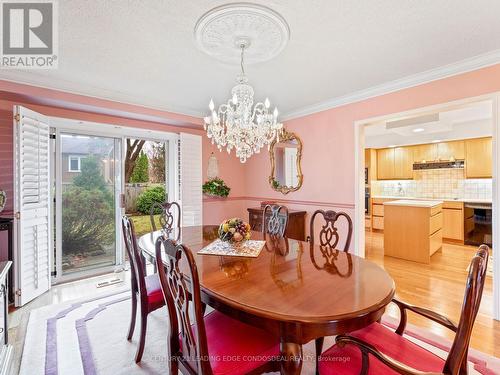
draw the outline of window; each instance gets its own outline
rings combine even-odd
[[[71,172],[80,172],[81,170],[81,157],[79,156],[69,156],[68,161],[68,171]]]

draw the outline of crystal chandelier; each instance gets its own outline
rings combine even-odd
[[[211,100],[209,106],[211,114],[204,118],[204,127],[207,132],[207,136],[215,143],[220,151],[225,147],[229,154],[234,147],[236,155],[242,163],[255,153],[259,153],[261,148],[265,145],[270,145],[274,139],[278,141],[284,125],[278,121],[278,110],[276,106],[271,113],[269,98],[265,99],[264,103],[259,102],[254,105],[254,90],[249,84],[244,68],[244,55],[245,49],[249,43],[244,40],[239,43],[241,50],[241,74],[237,76],[237,85],[232,88],[232,98],[222,105],[221,104],[216,112],[213,100]]]

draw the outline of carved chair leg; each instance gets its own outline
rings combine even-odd
[[[141,317],[140,334],[137,351],[136,350],[135,362],[138,363],[141,361],[143,354],[145,345],[145,341],[147,329],[147,311],[142,311],[142,308],[141,311]]]
[[[130,341],[133,335],[135,327],[136,321],[137,305],[137,301],[136,297],[135,292],[132,292],[132,296],[131,300],[132,306],[132,310],[130,324],[128,333],[127,338],[128,341]]]
[[[362,350],[362,367],[360,371],[360,375],[368,375],[369,361],[369,357],[368,353]]]
[[[168,374],[177,375],[178,375],[179,372],[179,368],[177,360],[172,358],[168,360]]]
[[[322,338],[318,338],[315,340],[316,356],[316,375],[319,375],[319,358],[322,353],[324,341],[324,337],[320,337]]]

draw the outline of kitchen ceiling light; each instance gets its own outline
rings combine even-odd
[[[417,133],[423,132],[426,130],[423,128],[416,128],[412,130],[414,131],[412,132]]]

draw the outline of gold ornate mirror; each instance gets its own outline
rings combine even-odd
[[[301,187],[303,179],[301,168],[302,142],[295,133],[284,130],[278,141],[273,141],[270,146],[270,150],[271,172],[269,178],[269,183],[273,189],[284,194],[297,190]]]

